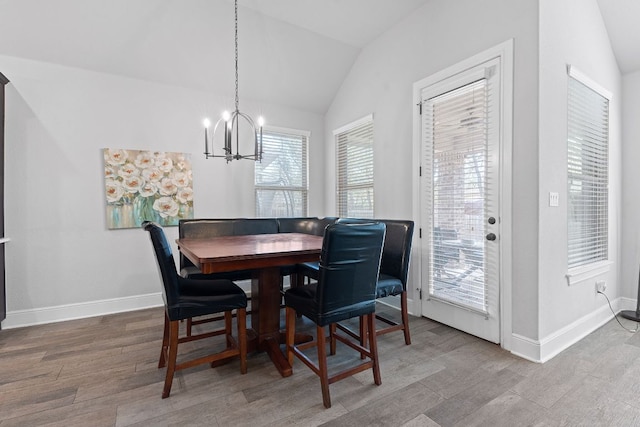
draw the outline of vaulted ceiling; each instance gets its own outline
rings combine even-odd
[[[597,0],[607,29],[614,53],[616,57],[620,71],[624,74],[640,71],[640,30],[638,27],[640,16],[640,1],[636,0]]]
[[[0,0],[0,54],[23,57],[201,90],[211,91],[233,99],[234,81],[234,4],[231,0]],[[428,0],[396,0],[390,1],[352,0],[241,0],[239,8],[239,96],[260,102],[285,105],[324,114],[362,47]]]
[[[28,58],[167,84],[214,92],[233,99],[234,81],[234,9],[232,0],[0,0],[0,54]],[[323,114],[327,109],[362,48],[429,0],[239,0],[239,74],[240,96],[262,103],[274,103]],[[640,70],[640,31],[635,31],[634,18],[640,16],[640,0],[598,0],[622,73]]]

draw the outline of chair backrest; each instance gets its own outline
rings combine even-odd
[[[376,221],[386,224],[386,232],[380,269],[380,273],[395,277],[401,281],[404,289],[406,290],[408,276],[414,226],[414,222],[409,220],[400,220],[378,219],[370,220],[355,218],[342,218],[337,221],[339,223],[360,223],[370,221]]]
[[[400,279],[405,290],[407,285],[414,227],[414,222],[409,220],[378,220],[386,225],[386,234],[381,263],[380,272]]]
[[[284,233],[301,233],[322,236],[327,225],[334,223],[337,218],[333,217],[325,217],[325,218],[309,217],[305,218],[300,217],[296,218],[278,218],[279,232]]]
[[[319,278],[316,295],[317,313],[317,323],[322,326],[349,318],[375,312],[376,289],[382,251],[385,235],[385,224],[377,222],[367,223],[336,223],[328,226],[325,230],[319,268]]]
[[[149,232],[154,251],[156,258],[159,271],[163,284],[164,295],[167,306],[173,306],[178,299],[179,286],[178,281],[178,276],[171,248],[161,227],[155,223],[148,221],[142,222],[142,227]]]

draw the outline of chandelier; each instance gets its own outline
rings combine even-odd
[[[251,117],[239,110],[238,79],[238,1],[235,0],[235,110],[230,113],[227,111],[223,112],[222,116],[216,123],[213,130],[213,138],[209,137],[209,129],[212,123],[207,117],[203,122],[205,129],[205,149],[204,154],[206,159],[216,157],[225,158],[228,163],[233,160],[247,159],[261,162],[263,153],[262,132],[264,121],[262,117],[258,117],[258,128]],[[241,118],[247,123],[254,138],[254,152],[251,154],[240,154],[240,133],[239,124]],[[213,151],[213,146],[216,139],[216,135],[223,131],[218,132],[218,127],[222,128],[224,122],[223,148],[223,154],[215,154]],[[211,140],[211,151],[209,151],[209,140]],[[234,141],[235,143],[235,154],[234,151]]]

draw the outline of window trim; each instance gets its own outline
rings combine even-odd
[[[565,276],[567,281],[567,285],[571,286],[606,273],[610,271],[611,266],[613,263],[609,257],[611,252],[610,249],[611,241],[609,236],[612,234],[608,232],[607,241],[607,259],[595,261],[590,263],[568,268]],[[590,78],[571,64],[567,64],[567,75],[595,92],[607,100],[610,106],[613,97],[611,92]],[[608,203],[607,222],[607,228],[612,227],[609,220],[611,217],[611,203]],[[608,126],[607,133],[607,151],[610,152],[610,126]],[[609,158],[608,156],[607,167],[607,180],[609,181],[611,171]],[[569,80],[567,80],[567,98],[569,87],[568,89]],[[610,198],[611,194],[607,190],[607,197]],[[567,214],[567,226],[568,224],[568,212]],[[568,104],[567,106],[567,115],[568,113]],[[567,195],[569,190],[567,187]]]
[[[373,124],[373,114],[371,113],[361,118],[349,123],[344,125],[339,128],[334,130],[333,134],[335,138],[338,134],[344,133],[352,129],[367,123],[370,122]]]
[[[597,83],[575,67],[569,64],[567,66],[567,72],[568,76],[573,78],[601,95],[605,98],[611,103],[612,99],[612,92]]]

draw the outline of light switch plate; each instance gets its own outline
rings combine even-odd
[[[558,207],[559,205],[559,193],[555,192],[550,192],[549,195],[549,206],[552,207]]]

